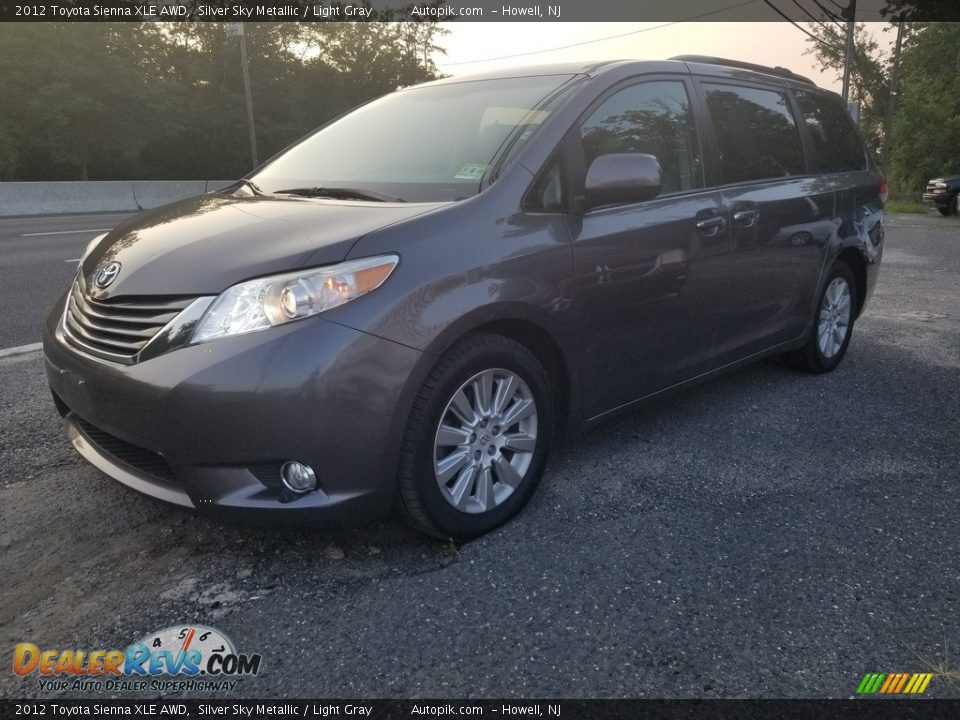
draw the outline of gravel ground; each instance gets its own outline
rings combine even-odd
[[[926,695],[960,698],[960,489],[960,223],[934,216],[893,216],[880,282],[841,367],[829,376],[809,377],[769,360],[646,407],[564,444],[531,504],[516,520],[489,536],[457,548],[422,538],[393,519],[349,530],[245,528],[214,522],[134,494],[82,462],[69,448],[45,386],[38,354],[0,363],[0,648],[26,641],[55,648],[121,648],[156,629],[193,621],[219,627],[244,651],[263,654],[263,672],[245,680],[234,695],[268,697],[851,697],[865,672],[937,672]],[[0,697],[45,697],[34,677],[23,680],[0,671]]]

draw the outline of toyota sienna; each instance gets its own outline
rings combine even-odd
[[[877,276],[883,245],[885,187],[839,97],[788,71],[708,57],[686,56],[664,61],[556,65],[436,81],[389,94],[327,124],[229,187],[136,216],[89,244],[72,285],[47,320],[44,343],[47,376],[74,448],[97,468],[137,491],[187,508],[303,520],[356,520],[396,505],[420,530],[462,541],[492,529],[518,512],[538,486],[553,441],[648,399],[773,353],[816,374],[840,364]]]

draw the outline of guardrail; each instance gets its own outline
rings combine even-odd
[[[119,212],[132,212],[155,207],[226,186],[232,182],[227,180],[193,181],[87,181],[65,182],[0,182],[0,216],[48,215],[74,213]]]

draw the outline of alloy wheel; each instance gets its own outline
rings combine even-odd
[[[535,400],[527,383],[513,371],[495,368],[478,373],[462,384],[447,404],[441,416],[434,442],[434,467],[436,479],[445,500],[456,509],[471,514],[486,512],[502,504],[522,482],[532,462],[537,445],[537,409]]]
[[[835,277],[828,286],[824,294],[819,315],[818,334],[818,347],[823,356],[828,359],[833,358],[842,348],[849,331],[851,308],[851,295],[848,283],[843,277]]]

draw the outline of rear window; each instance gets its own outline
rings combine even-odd
[[[791,112],[786,94],[778,91],[731,85],[707,84],[705,88],[707,102],[715,132],[720,159],[721,172],[724,184],[796,175],[805,173],[803,153],[797,125]]]
[[[821,172],[835,172],[866,170],[866,155],[852,120],[840,102],[831,97],[812,92],[796,91],[796,97],[807,129],[812,140],[816,169]]]

